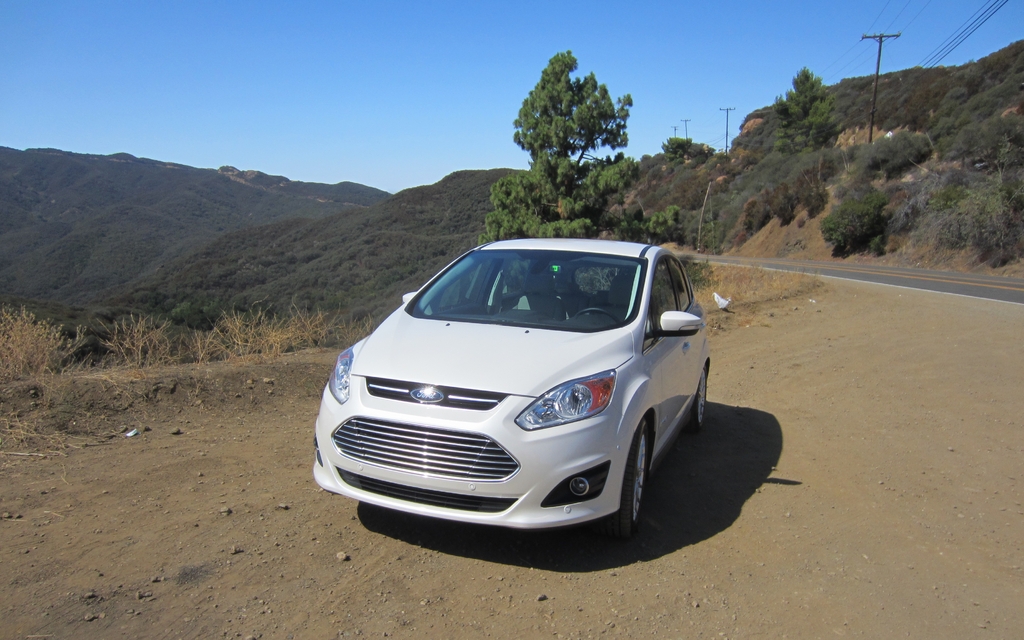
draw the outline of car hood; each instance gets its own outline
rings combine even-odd
[[[361,345],[353,361],[352,375],[383,378],[504,393],[534,397],[565,381],[619,367],[633,356],[633,338],[628,327],[592,333],[581,333],[499,325],[418,319],[401,310],[393,314]]]

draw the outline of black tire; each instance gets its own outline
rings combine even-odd
[[[698,385],[693,402],[692,401],[686,427],[683,430],[688,433],[696,433],[702,430],[704,423],[707,387],[708,365],[704,365]]]
[[[632,440],[627,460],[620,497],[620,505],[618,511],[599,523],[599,530],[606,535],[627,539],[637,532],[644,488],[648,470],[648,445],[649,435],[645,419],[638,427]]]

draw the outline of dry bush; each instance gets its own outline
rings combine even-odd
[[[798,295],[817,287],[820,283],[819,279],[809,274],[769,270],[753,267],[714,265],[714,277],[708,280],[707,286],[696,288],[697,299],[706,310],[718,309],[711,293],[716,292],[726,298],[732,298],[734,304],[762,302]]]
[[[286,318],[276,318],[262,310],[257,309],[246,313],[236,311],[224,313],[210,332],[194,331],[182,343],[182,355],[199,364],[220,360],[260,361],[274,358],[294,349],[322,346],[329,343],[351,344],[368,334],[375,326],[372,318],[336,322],[323,311],[312,312],[294,309],[292,315]]]
[[[334,330],[334,337],[336,343],[346,348],[357,342],[371,333],[374,329],[376,323],[372,317],[368,316],[360,319],[353,319],[340,323]]]
[[[279,356],[293,346],[293,334],[287,320],[277,320],[261,309],[244,313],[234,311],[226,313],[217,321],[214,331],[219,335],[228,359],[239,358],[246,360],[273,358]]]
[[[221,334],[217,330],[207,331],[196,330],[190,333],[183,341],[182,347],[183,355],[187,355],[197,364],[204,364],[226,358],[227,350],[222,340]]]
[[[292,314],[288,321],[288,326],[293,336],[296,347],[314,347],[319,346],[325,342],[331,330],[326,312],[319,310],[313,312],[293,308]]]
[[[0,310],[0,382],[7,382],[18,379],[39,376],[46,372],[58,372],[70,354],[70,344],[57,327],[46,321],[37,322],[34,315],[22,308],[18,311],[3,306]]]
[[[103,345],[109,350],[117,362],[137,369],[168,363],[172,360],[172,346],[168,330],[170,325],[168,321],[157,322],[150,318],[133,314],[129,318],[115,322],[108,339],[103,341]]]

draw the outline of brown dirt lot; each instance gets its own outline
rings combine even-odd
[[[105,378],[79,376],[59,388],[12,385],[0,397],[8,434],[36,411],[59,412],[62,402],[80,404],[82,432],[67,455],[0,457],[0,638],[257,638],[626,636],[733,638],[823,637],[1014,638],[1024,637],[1024,511],[1021,487],[1024,409],[1024,307],[864,284],[832,282],[798,298],[740,306],[733,315],[715,311],[708,425],[703,434],[681,437],[650,485],[640,536],[628,542],[610,541],[586,529],[527,533],[459,525],[395,514],[323,492],[312,482],[312,424],[334,353],[304,352],[267,365],[187,367]],[[151,428],[130,439],[119,434],[121,426]]]

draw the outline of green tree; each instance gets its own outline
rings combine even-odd
[[[568,51],[554,56],[542,73],[541,79],[525,100],[515,122],[514,142],[530,154],[530,170],[509,175],[495,183],[491,191],[492,212],[486,216],[486,232],[480,236],[481,242],[518,237],[584,237],[596,235],[601,229],[602,219],[612,197],[624,191],[638,176],[638,165],[621,152],[602,158],[594,154],[599,150],[624,148],[627,144],[626,124],[633,99],[627,94],[613,102],[605,85],[598,83],[593,73],[581,78],[570,77],[577,69],[577,59]]]
[[[778,129],[777,150],[784,152],[798,152],[808,148],[816,149],[826,146],[836,134],[838,127],[833,115],[835,104],[835,96],[829,93],[821,79],[805,67],[792,80],[793,89],[787,91],[785,97],[778,96],[774,104],[774,110],[780,121]]]
[[[667,160],[671,162],[679,162],[685,160],[693,143],[691,138],[670,137],[666,142],[662,144],[662,149]]]

